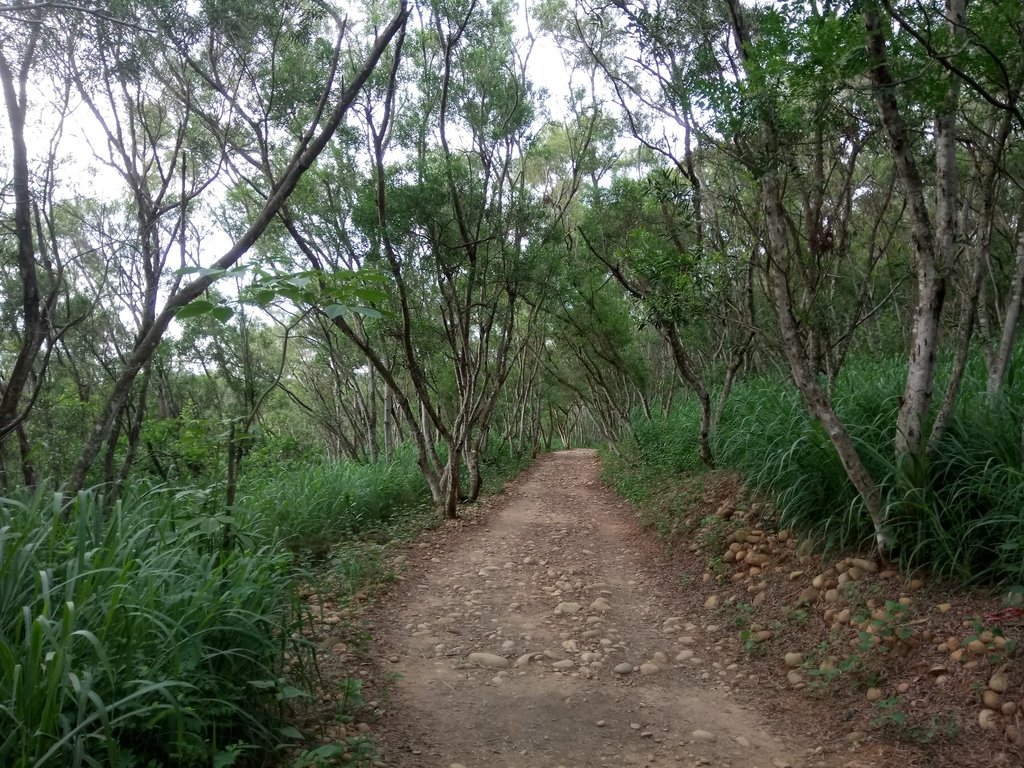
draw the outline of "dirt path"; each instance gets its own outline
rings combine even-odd
[[[847,758],[833,762],[816,753],[800,723],[792,722],[785,733],[767,727],[765,714],[736,693],[749,683],[730,631],[705,624],[673,607],[683,584],[669,585],[663,572],[646,566],[629,539],[632,526],[626,506],[599,483],[599,463],[593,451],[575,450],[545,456],[512,487],[479,528],[464,533],[440,556],[425,556],[423,567],[412,569],[401,593],[381,608],[389,626],[378,628],[378,643],[392,677],[381,753],[384,765],[414,768],[581,768],[593,766],[729,766],[749,768],[862,765]]]

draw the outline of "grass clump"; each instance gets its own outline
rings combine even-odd
[[[244,518],[258,522],[290,546],[299,549],[334,541],[390,526],[405,514],[423,509],[430,504],[429,489],[416,464],[415,456],[410,447],[405,447],[392,462],[358,463],[323,459],[295,466],[289,466],[248,479],[236,505]]]
[[[896,416],[905,378],[905,365],[898,360],[850,360],[836,385],[832,403],[853,437],[863,459],[884,493],[892,556],[908,569],[922,568],[962,582],[1024,584],[1024,391],[1009,385],[994,399],[985,393],[985,368],[980,358],[971,362],[959,402],[941,441],[926,466],[901,466],[894,454]],[[711,445],[719,468],[738,470],[747,486],[771,498],[780,515],[779,523],[819,542],[827,550],[847,551],[870,548],[874,533],[869,519],[824,430],[811,417],[795,388],[780,375],[747,379],[736,386],[722,415]],[[698,409],[691,397],[679,403],[669,416],[634,420],[632,439],[622,447],[623,456],[605,475],[614,477],[615,489],[632,500],[642,500],[668,475],[702,470],[697,443]],[[944,384],[941,380],[935,390],[941,394]]]
[[[277,544],[261,545],[259,530],[225,544],[225,520],[211,520],[180,495],[167,491],[149,491],[108,508],[97,494],[87,491],[71,497],[45,492],[0,500],[0,764],[12,768],[42,768],[46,766],[200,766],[245,756],[247,748],[266,750],[280,743],[284,701],[299,694],[281,679],[282,658],[298,619],[290,575],[291,555]]]

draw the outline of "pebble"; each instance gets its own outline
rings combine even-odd
[[[1002,672],[996,672],[989,678],[988,685],[989,689],[998,693],[1004,693],[1008,687],[1008,680],[1006,674]]]
[[[744,736],[740,735],[740,736],[735,737],[734,741],[741,747],[745,748],[745,749],[750,747],[750,743],[748,739]]]
[[[566,659],[553,663],[552,666],[553,668],[560,671],[563,671],[575,668],[575,662],[570,659]]]
[[[633,665],[627,662],[622,662],[614,667],[613,671],[617,674],[622,675],[626,675],[631,673],[634,669]]]
[[[646,675],[644,676],[655,674],[661,671],[661,668],[656,664],[648,662],[641,665],[639,669],[641,675]]]
[[[691,735],[694,740],[704,742],[713,742],[717,740],[717,737],[712,733],[708,731],[699,729],[691,732]]]
[[[480,666],[492,668],[503,668],[507,667],[511,664],[507,658],[490,653],[482,652],[469,653],[468,660],[469,662]]]
[[[556,614],[569,615],[573,615],[581,610],[581,606],[579,603],[571,602],[561,602],[556,606],[555,611]]]

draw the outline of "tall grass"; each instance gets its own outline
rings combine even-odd
[[[1012,385],[995,401],[985,395],[984,367],[980,360],[972,361],[957,408],[940,445],[927,467],[900,466],[894,458],[895,423],[906,370],[898,361],[851,360],[837,383],[834,406],[849,428],[864,461],[884,491],[892,553],[906,568],[928,568],[939,575],[965,581],[1024,583],[1024,453],[1021,430],[1024,394]],[[747,485],[772,498],[780,514],[779,524],[796,529],[830,549],[849,550],[868,547],[874,532],[863,507],[823,429],[811,417],[792,384],[778,376],[748,379],[734,389],[712,443],[718,466],[739,471]],[[667,418],[636,419],[624,466],[616,479],[617,489],[635,498],[654,487],[664,475],[701,469],[697,446],[698,413],[696,403],[684,399]],[[943,380],[935,390],[943,392]]]
[[[187,498],[167,491],[154,491],[107,508],[96,494],[87,491],[73,497],[43,493],[0,500],[0,765],[16,768],[134,765],[173,766],[208,765],[235,744],[270,746],[279,741],[281,699],[290,691],[279,678],[285,642],[295,628],[291,602],[290,555],[280,546],[224,542],[225,520],[208,521]]]
[[[261,762],[296,734],[283,719],[289,699],[305,695],[283,678],[285,655],[306,655],[295,583],[295,554],[317,548],[344,577],[341,587],[360,588],[367,579],[382,577],[384,542],[404,527],[409,531],[431,516],[428,489],[408,446],[389,463],[310,462],[262,469],[244,478],[235,508],[226,510],[217,486],[174,489],[134,486],[114,505],[92,490],[72,496],[42,491],[0,499],[0,766],[7,768],[226,766]],[[522,468],[522,457],[484,457],[487,477],[500,480]]]
[[[415,455],[410,446],[403,446],[393,461],[362,464],[344,461],[339,462],[323,459],[285,467],[276,472],[264,472],[259,477],[247,477],[236,505],[244,518],[257,521],[290,547],[299,548],[317,545],[393,524],[401,517],[423,509],[430,502],[429,489],[415,461]]]

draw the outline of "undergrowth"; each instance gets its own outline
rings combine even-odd
[[[1024,446],[1021,441],[1024,392],[1008,381],[1004,394],[994,400],[985,394],[985,371],[981,360],[972,360],[957,407],[938,449],[926,467],[899,466],[894,457],[895,422],[906,371],[899,362],[860,360],[849,361],[832,397],[835,408],[848,427],[868,468],[881,486],[886,502],[888,531],[893,544],[890,554],[906,569],[927,569],[939,576],[971,583],[1024,584]],[[847,551],[870,548],[874,529],[824,430],[812,419],[794,387],[780,376],[747,379],[736,386],[723,412],[712,446],[718,467],[738,471],[747,487],[769,497],[779,511],[778,525],[799,531],[828,550]],[[697,449],[698,406],[693,398],[681,400],[669,415],[634,419],[631,438],[620,446],[620,457],[608,456],[606,475],[621,495],[641,501],[668,476],[704,471]],[[944,391],[941,380],[935,392]]]
[[[140,482],[125,489],[119,501],[109,503],[98,489],[70,495],[42,488],[0,498],[0,764],[6,768],[236,766],[264,764],[303,736],[287,724],[287,712],[314,689],[316,665],[304,634],[297,585],[328,575],[339,599],[389,575],[385,562],[389,542],[407,538],[437,519],[413,451],[406,445],[387,463],[360,464],[322,460],[261,466],[243,477],[236,505],[226,509],[220,485],[169,487]],[[530,458],[504,454],[482,457],[489,491],[520,471]],[[315,751],[302,753],[313,762],[330,757]]]
[[[14,768],[54,766],[206,766],[242,744],[269,748],[280,741],[284,700],[299,693],[281,678],[281,659],[300,620],[290,575],[291,555],[277,544],[261,542],[259,534],[226,542],[223,533],[231,519],[212,520],[200,513],[191,497],[168,491],[152,491],[109,507],[92,491],[69,497],[45,492],[1,500],[0,509],[0,764]]]

